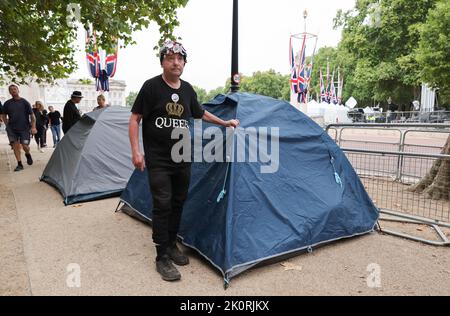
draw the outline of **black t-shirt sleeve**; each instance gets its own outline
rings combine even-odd
[[[8,111],[9,105],[8,107],[8,102],[7,100],[3,106],[2,111],[2,113],[5,115],[9,115]]]
[[[198,100],[196,92],[193,90],[191,102],[191,112],[194,119],[201,119],[203,116],[205,111],[199,103]]]
[[[148,103],[150,95],[150,91],[151,87],[149,83],[145,82],[140,90],[138,94],[131,110],[132,113],[137,114],[143,115],[144,113],[144,107],[146,103]]]
[[[33,113],[33,112],[32,108],[30,104],[27,100],[24,100],[26,110],[28,115],[34,114]]]

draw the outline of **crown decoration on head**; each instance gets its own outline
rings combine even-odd
[[[175,103],[168,103],[166,106],[166,110],[169,115],[171,115],[181,117],[184,111],[184,107],[182,105]]]
[[[163,46],[162,46],[160,51],[160,55],[163,56],[171,52],[175,54],[181,54],[182,56],[186,56],[187,54],[186,50],[185,49],[182,44],[174,41],[169,40],[165,42],[164,42]]]

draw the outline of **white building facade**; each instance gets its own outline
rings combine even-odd
[[[46,107],[51,106],[62,113],[65,104],[70,98],[73,91],[81,91],[84,97],[78,106],[82,113],[91,112],[97,105],[97,96],[101,94],[105,96],[107,104],[111,106],[126,106],[126,97],[125,93],[126,85],[125,81],[119,80],[110,80],[110,91],[106,92],[96,91],[95,81],[91,80],[88,84],[85,80],[73,79],[62,79],[56,81],[54,85],[48,84],[40,84],[33,82],[27,85],[19,85],[20,95],[32,104],[38,101],[42,101]],[[0,100],[2,104],[11,97],[8,91],[8,85],[0,86]]]

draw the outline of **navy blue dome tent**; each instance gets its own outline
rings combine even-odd
[[[196,250],[222,272],[226,283],[233,277],[263,261],[305,250],[324,243],[367,233],[373,231],[379,213],[366,192],[359,178],[344,154],[324,130],[308,117],[284,101],[246,93],[236,93],[225,96],[221,94],[209,103],[204,104],[204,108],[223,119],[238,118],[241,124],[231,137],[235,161],[238,147],[247,142],[247,136],[252,133],[251,128],[262,136],[261,127],[268,127],[267,134],[273,134],[277,127],[279,131],[279,164],[276,172],[261,173],[261,166],[268,166],[267,159],[260,159],[255,162],[193,162],[190,189],[184,208],[179,235],[183,244]],[[121,196],[121,210],[142,220],[151,221],[152,200],[149,191],[147,173],[135,170]],[[202,132],[212,125],[204,122]],[[191,138],[196,138],[191,124]],[[209,140],[203,140],[204,147]],[[274,145],[272,141],[268,141],[269,145]]]
[[[40,179],[56,188],[62,195],[66,205],[120,195],[125,187],[134,169],[131,158],[131,149],[128,136],[128,124],[131,113],[129,108],[119,107],[107,107],[107,108],[87,113],[74,125],[58,144],[46,166]]]

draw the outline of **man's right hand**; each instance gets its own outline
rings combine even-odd
[[[145,165],[145,163],[144,156],[139,152],[132,155],[132,161],[134,166],[141,171],[144,171]]]

